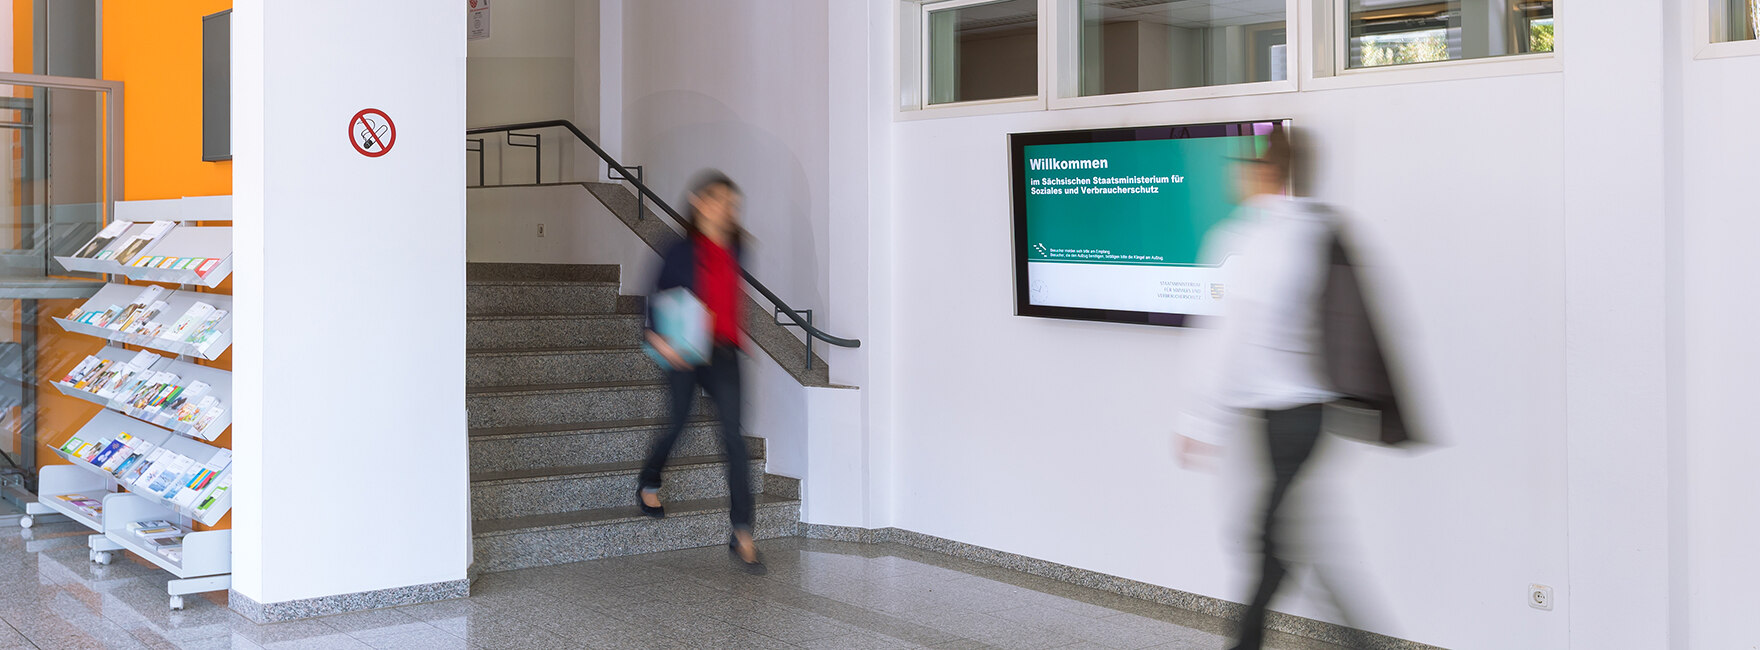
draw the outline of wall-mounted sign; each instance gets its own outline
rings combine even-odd
[[[490,0],[467,0],[469,4],[468,15],[468,40],[480,40],[490,38]]]
[[[378,109],[368,108],[357,112],[349,122],[349,140],[357,152],[364,156],[376,158],[384,155],[394,146],[396,138],[396,127],[387,114]]]

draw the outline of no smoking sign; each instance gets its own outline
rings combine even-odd
[[[388,153],[396,142],[396,127],[390,117],[379,109],[368,108],[357,112],[349,122],[349,139],[355,150],[364,156],[377,158]]]

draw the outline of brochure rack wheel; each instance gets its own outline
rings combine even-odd
[[[182,611],[184,608],[184,598],[180,595],[171,595],[169,598],[169,608],[173,611]]]
[[[107,565],[111,564],[114,558],[112,551],[93,551],[93,561],[100,565]]]
[[[34,516],[26,515],[20,518],[18,522],[20,527],[24,529],[30,529],[34,524]]]

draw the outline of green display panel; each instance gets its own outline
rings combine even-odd
[[[1011,135],[1017,315],[1173,325],[1183,325],[1187,316],[1217,313],[1224,298],[1226,269],[1215,266],[1218,251],[1205,249],[1207,237],[1234,214],[1239,196],[1237,180],[1243,160],[1256,156],[1274,128],[1287,127],[1287,120],[1149,127]]]

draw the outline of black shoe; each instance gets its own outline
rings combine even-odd
[[[748,562],[740,555],[737,536],[730,536],[729,547],[729,551],[731,556],[742,564],[748,573],[755,575],[762,575],[768,572],[763,562],[762,554],[756,551],[754,539],[754,561]]]
[[[658,506],[648,506],[644,497],[644,493],[650,490],[646,488],[638,488],[637,497],[638,506],[645,515],[651,518],[659,519],[665,517],[665,510],[664,505]],[[658,489],[651,490],[658,501]]]

